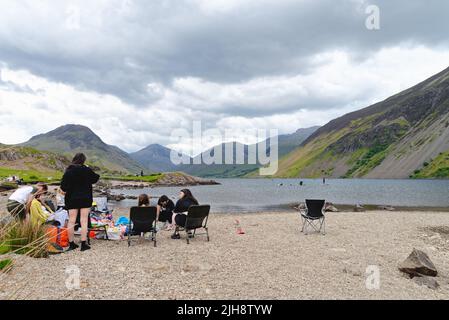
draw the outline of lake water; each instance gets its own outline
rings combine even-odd
[[[422,207],[449,207],[449,180],[381,180],[359,179],[328,179],[324,186],[322,180],[303,179],[215,179],[222,185],[204,186],[195,186],[189,188],[201,203],[212,204],[212,212],[252,212],[268,210],[284,210],[292,204],[302,202],[307,198],[322,199],[335,204],[365,204]],[[138,195],[142,193],[147,193],[154,197],[166,194],[175,200],[182,187],[162,187],[133,190],[116,190],[116,193],[123,193],[129,195]],[[135,206],[136,200],[125,200],[119,206]],[[303,181],[304,185],[300,187],[300,181]]]

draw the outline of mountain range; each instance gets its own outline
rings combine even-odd
[[[172,150],[159,144],[152,144],[145,148],[134,153],[130,153],[130,157],[133,159],[147,170],[154,172],[162,172],[179,171],[179,166],[173,164],[170,160],[170,155]]]
[[[322,176],[340,178],[449,178],[449,68],[415,86],[371,106],[342,116],[329,122],[321,128],[316,127],[298,130],[296,133],[278,136],[278,147],[280,159],[277,177],[290,177],[313,178]],[[32,137],[29,141],[15,146],[0,145],[0,167],[32,167],[43,168],[47,162],[48,170],[60,170],[76,152],[85,152],[89,159],[89,164],[104,170],[121,174],[150,173],[166,171],[181,171],[203,177],[256,177],[260,163],[239,165],[228,164],[208,165],[184,165],[174,166],[170,160],[171,150],[158,144],[151,145],[139,151],[129,154],[117,147],[107,144],[90,129],[79,125],[65,125],[49,132]],[[263,144],[248,146],[233,141],[208,150],[193,158],[189,158],[191,162],[213,155],[215,150],[242,149],[247,161],[248,151],[252,146],[259,150]],[[265,146],[264,153],[271,153],[269,147]]]
[[[184,165],[179,168],[180,170],[193,175],[203,177],[218,177],[222,178],[239,177],[243,176],[261,167],[261,163],[250,164],[248,155],[250,150],[254,150],[255,152],[259,152],[260,148],[263,148],[262,154],[270,155],[270,147],[277,147],[279,157],[283,156],[300,146],[303,141],[320,127],[315,126],[310,128],[300,129],[291,134],[279,135],[277,145],[270,146],[270,139],[253,145],[246,145],[236,142],[224,143],[207,150],[199,155],[191,159],[191,163],[196,163],[200,162],[203,164],[189,165]],[[200,160],[214,156],[214,150],[221,150],[222,157],[222,162],[224,162],[226,150],[232,150],[232,164],[215,164],[209,165],[202,163]],[[237,150],[243,150],[243,164],[237,164],[236,158]]]
[[[34,136],[26,142],[12,146],[0,145],[6,156],[6,150],[14,155],[14,159],[9,155],[9,166],[17,166],[12,162],[16,162],[19,158],[28,160],[22,162],[22,169],[34,169],[35,165],[31,165],[34,159],[46,159],[50,155],[60,155],[60,163],[67,164],[76,152],[84,152],[88,158],[89,165],[113,174],[137,174],[143,171],[147,173],[181,171],[203,177],[238,177],[258,168],[260,164],[250,165],[174,165],[170,159],[171,149],[158,144],[153,144],[141,150],[129,154],[117,147],[107,144],[89,128],[81,125],[69,124],[57,128],[49,132]],[[319,127],[314,127],[307,129],[301,129],[292,134],[279,136],[279,153],[284,154],[292,150]],[[43,163],[39,163],[39,168],[46,171],[60,169],[49,164],[47,168],[43,168]],[[247,159],[247,152],[250,146],[242,146],[245,151],[245,162]],[[204,157],[211,149],[196,157]],[[186,157],[193,163],[194,158]],[[225,148],[225,143],[217,147]],[[1,166],[8,167],[6,162]],[[29,158],[32,153],[34,157]]]
[[[281,159],[277,177],[319,177],[323,176],[334,177],[359,178],[442,178],[449,177],[449,68],[413,87],[371,106],[345,115],[329,122],[306,139],[301,146]]]

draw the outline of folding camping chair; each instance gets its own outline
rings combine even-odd
[[[187,235],[186,240],[187,238],[187,244],[190,244],[190,238],[194,238],[197,235],[207,235],[207,241],[210,241],[207,224],[210,211],[210,205],[196,205],[189,208],[184,229]],[[206,233],[197,234],[196,231],[198,229],[204,229]],[[177,231],[179,231],[179,227],[177,227]]]
[[[87,241],[90,246],[90,232],[100,232],[104,233],[106,241],[107,240],[109,240],[107,232],[107,226],[99,226],[93,227],[91,217],[91,213],[89,213],[88,220],[88,234]],[[77,231],[80,227],[81,229],[80,214],[81,213],[78,213],[75,225],[75,231]]]
[[[311,227],[317,232],[319,232],[325,235],[325,200],[306,200],[306,209],[300,210],[301,217],[303,224],[301,232],[307,235],[308,233],[306,228]]]
[[[157,247],[156,235],[157,211],[157,207],[132,207],[130,211],[130,220],[128,228],[128,247],[131,246],[131,237],[136,236],[143,237],[141,235],[151,231],[151,239],[154,243],[154,247]]]

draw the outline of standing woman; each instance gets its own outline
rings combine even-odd
[[[88,230],[88,220],[93,200],[93,194],[92,185],[99,181],[100,176],[87,166],[85,165],[86,157],[83,153],[77,153],[74,158],[71,165],[66,170],[62,179],[61,185],[61,189],[65,194],[65,206],[69,213],[69,218],[68,229],[70,245],[69,250],[77,249],[79,246],[74,243],[74,229],[78,214],[80,214],[81,230],[81,251],[89,250],[90,246],[86,243]]]

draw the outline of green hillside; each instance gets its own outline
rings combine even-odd
[[[26,182],[36,182],[40,181],[53,182],[61,179],[62,173],[69,163],[69,160],[65,157],[51,152],[41,151],[28,147],[24,147],[0,145],[0,180],[13,176],[19,177]]]
[[[316,177],[327,176],[331,177],[400,178],[448,178],[449,174],[447,156],[449,149],[449,68],[419,84],[384,101],[369,107],[343,116],[330,122],[316,131],[298,148],[281,159],[277,176],[282,177]]]

